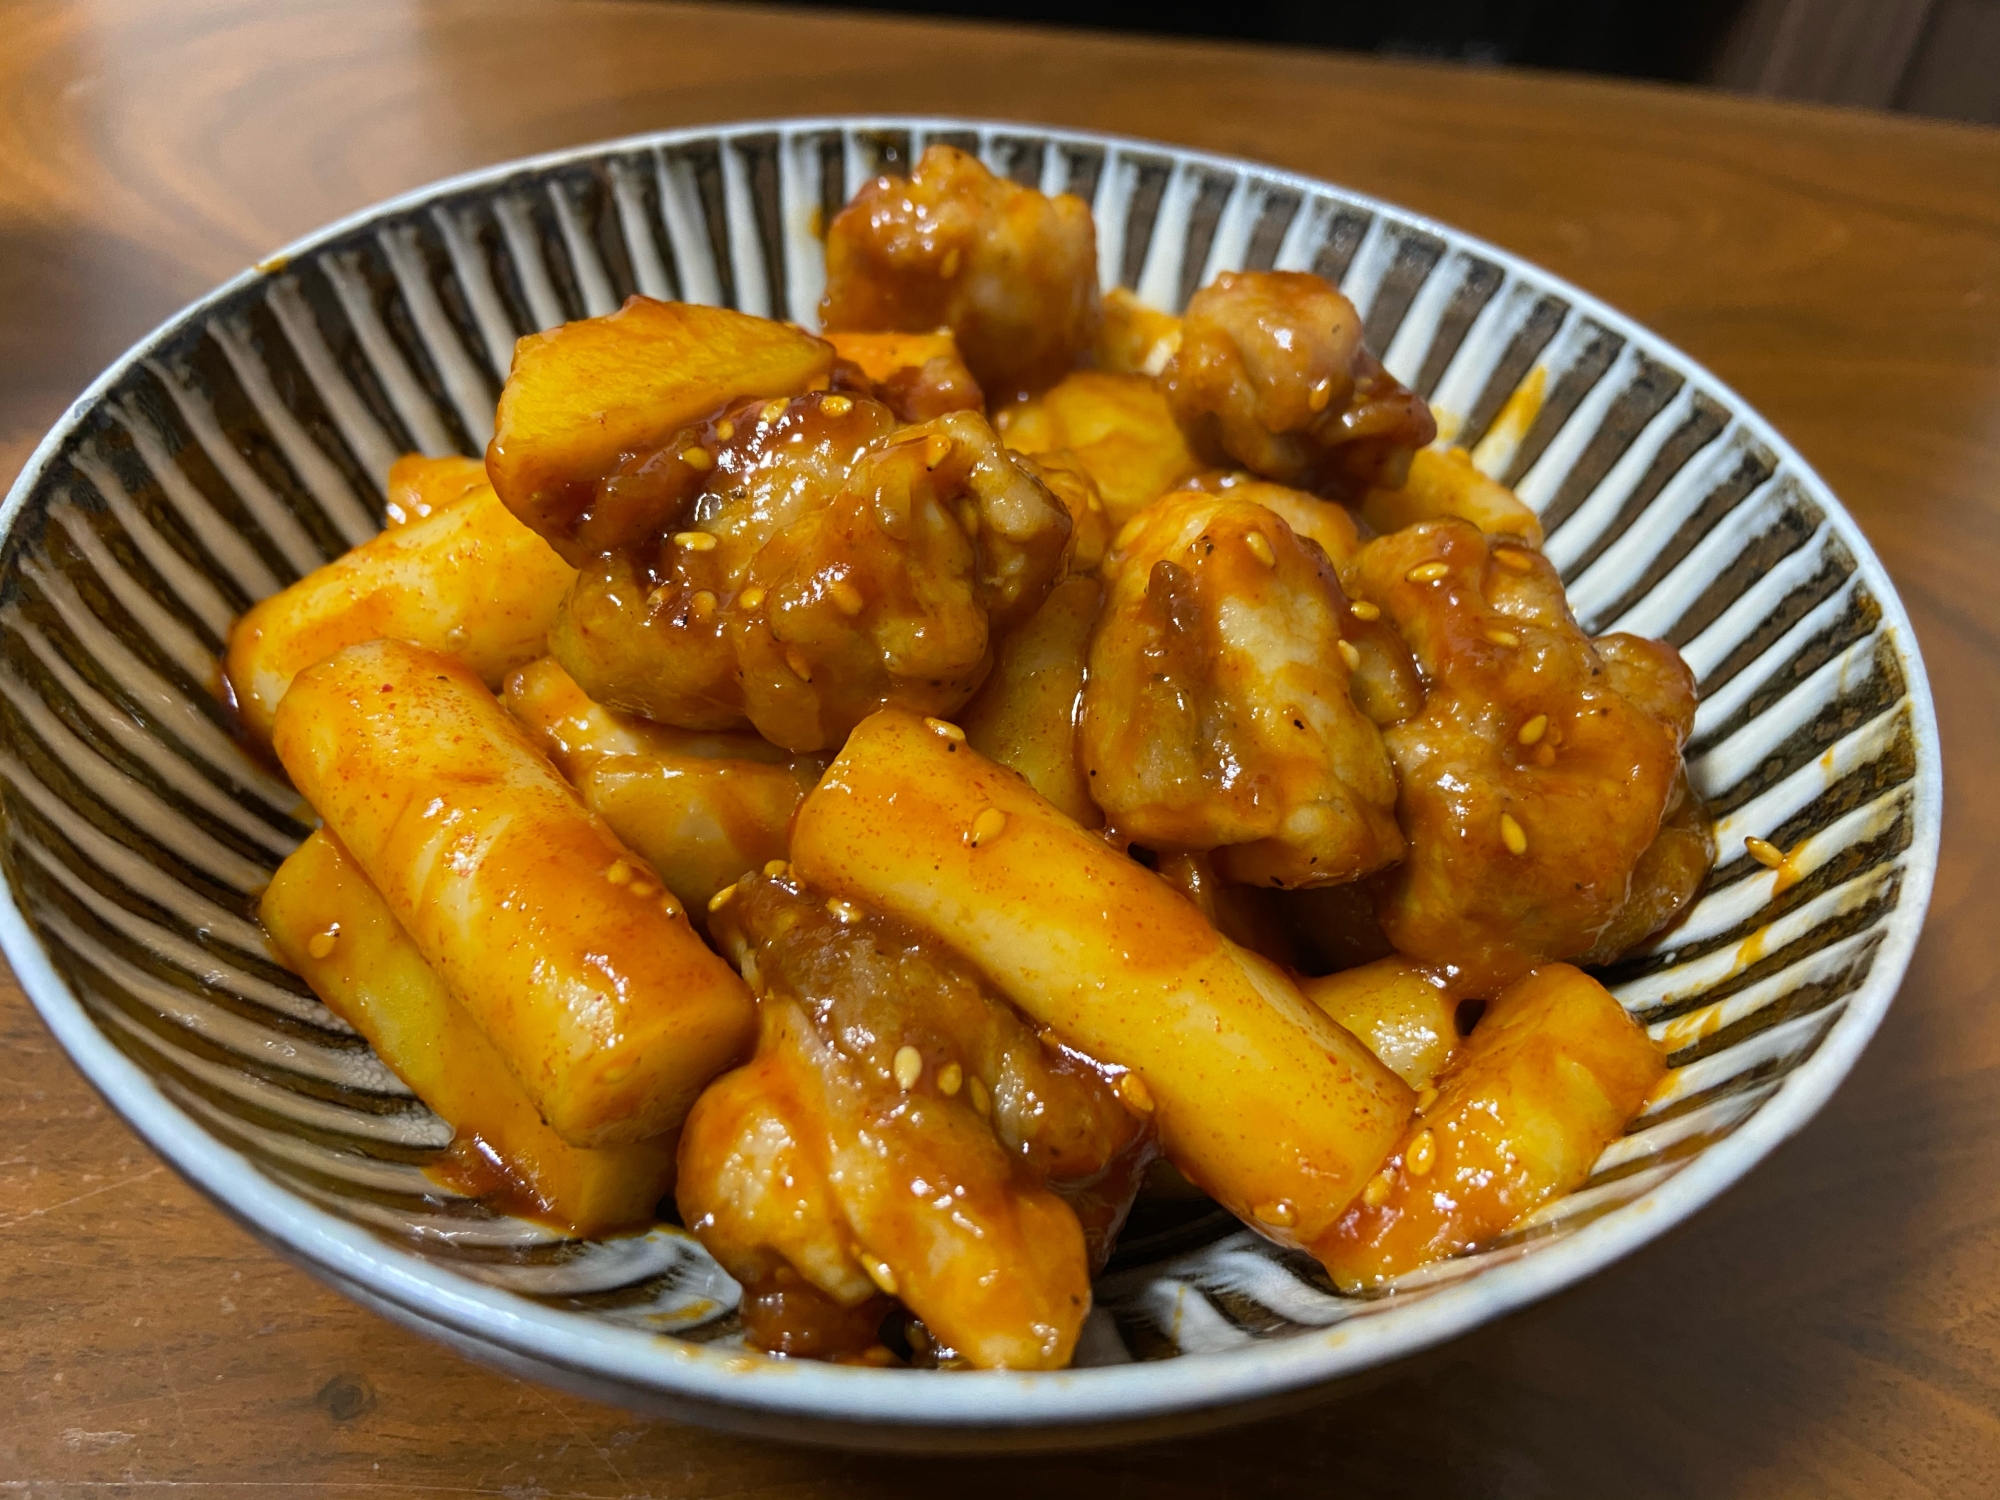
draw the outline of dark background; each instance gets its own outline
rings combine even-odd
[[[1900,110],[1952,119],[2000,123],[2000,0],[1370,0],[1206,0],[1152,0],[804,0],[814,8],[864,9],[1262,42],[1590,73],[1689,84],[1834,104]]]

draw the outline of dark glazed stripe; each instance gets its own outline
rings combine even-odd
[[[1593,611],[1583,623],[1590,632],[1600,631],[1635,607],[1734,509],[1772,477],[1776,461],[1767,451],[1746,444],[1732,469],[1707,494],[1662,547],[1657,550],[1640,576],[1609,606]]]
[[[1395,253],[1379,287],[1364,325],[1364,340],[1368,348],[1377,353],[1387,350],[1417,294],[1442,260],[1445,249],[1444,242],[1428,235],[1406,234],[1399,236]]]
[[[1508,486],[1517,485],[1575,413],[1580,404],[1604,376],[1625,345],[1623,338],[1585,321],[1586,346],[1545,395],[1542,405],[1501,480]]]
[[[1162,198],[1172,169],[1165,159],[1148,156],[1126,156],[1126,164],[1136,175],[1127,208],[1123,257],[1119,277],[1119,284],[1129,287],[1136,285],[1142,273]]]
[[[1505,403],[1530,372],[1543,350],[1548,346],[1569,312],[1568,304],[1545,293],[1539,299],[1493,369],[1460,430],[1456,442],[1469,449],[1477,446]]]
[[[1354,210],[1342,209],[1337,211],[1325,231],[1324,238],[1314,251],[1311,264],[1311,271],[1337,286],[1342,283],[1373,217]]]
[[[1244,269],[1258,271],[1270,270],[1288,231],[1297,214],[1303,210],[1303,199],[1297,192],[1275,188],[1268,193],[1247,245],[1244,258]]]
[[[1222,213],[1237,180],[1217,173],[1201,175],[1201,185],[1190,212],[1179,284],[1174,305],[1176,309],[1184,308],[1199,287]]]
[[[1413,389],[1428,399],[1432,395],[1475,321],[1504,281],[1503,273],[1492,262],[1471,259],[1464,278],[1452,294],[1419,372]]]
[[[1788,477],[1780,480],[1786,505],[1770,526],[1745,546],[1721,573],[1717,575],[1663,634],[1676,647],[1684,647],[1776,564],[1808,544],[1825,518]]]
[[[1672,400],[1684,383],[1678,374],[1640,354],[1636,374],[1619,395],[1539,516],[1546,532],[1552,534],[1591,495],[1646,428]],[[1608,539],[1601,537],[1588,554],[1594,557]]]
[[[1667,484],[1699,453],[1724,432],[1730,420],[1727,410],[1704,393],[1696,393],[1689,416],[1669,435],[1645,473],[1615,515],[1583,553],[1562,571],[1565,584],[1571,583],[1624,535],[1631,525],[1645,513]],[[1549,526],[1551,534],[1560,521]],[[1559,495],[1567,492],[1567,482]]]

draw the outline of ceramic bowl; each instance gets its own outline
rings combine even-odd
[[[1575,287],[1451,228],[1319,181],[1162,145],[1007,124],[840,118],[672,132],[512,164],[424,189],[314,234],[178,314],[104,373],[41,445],[6,501],[0,599],[0,751],[6,884],[0,942],[29,996],[79,1067],[155,1150],[265,1241],[366,1304],[494,1365],[642,1410],[773,1436],[869,1446],[1033,1448],[1173,1432],[1273,1408],[1432,1345],[1577,1281],[1696,1212],[1812,1116],[1847,1072],[1890,1004],[1918,933],[1936,864],[1941,782],[1929,690],[1905,613],[1866,540],[1821,481],[1759,416],[1694,361]],[[1390,370],[1433,402],[1444,431],[1538,511],[1583,625],[1660,636],[1679,646],[1702,684],[1690,771],[1715,814],[1722,863],[1684,924],[1606,980],[1672,1056],[1670,1083],[1578,1191],[1538,1212],[1483,1254],[1435,1266],[1368,1298],[1338,1296],[1315,1266],[1200,1208],[1138,1223],[1100,1283],[1075,1369],[1053,1374],[873,1370],[764,1359],[743,1346],[732,1281],[681,1231],[580,1243],[439,1192],[422,1168],[450,1134],[273,956],[253,916],[256,892],[309,825],[292,790],[240,751],[219,693],[217,657],[233,614],[378,530],[387,464],[402,451],[481,453],[517,335],[615,307],[631,292],[717,303],[812,324],[824,274],[815,228],[861,181],[942,139],[975,152],[999,172],[1094,204],[1103,279],[1167,310],[1228,267],[1309,268],[1341,284]],[[1793,852],[1785,878],[1744,855],[1752,833]]]

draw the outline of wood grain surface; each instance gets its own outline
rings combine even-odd
[[[1961,1497],[2000,1494],[2000,529],[2000,132],[1582,81],[1228,48],[617,0],[0,0],[0,477],[10,478],[45,428],[103,365],[174,308],[293,236],[424,180],[517,155],[646,129],[808,111],[951,111],[1110,129],[1262,158],[1379,194],[1487,236],[1587,286],[1694,353],[1776,422],[1859,516],[1909,603],[1938,695],[1948,777],[1944,857],[1927,934],[1881,1035],[1821,1118],[1692,1225],[1570,1293],[1301,1417],[1175,1444],[1042,1461],[883,1460],[755,1444],[632,1417],[490,1373],[358,1309],[275,1257],[194,1195],[117,1121],[66,1062],[9,980],[0,989],[0,1493],[578,1496],[1228,1495]]]

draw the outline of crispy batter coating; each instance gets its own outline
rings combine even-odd
[[[1396,786],[1379,733],[1350,696],[1351,664],[1340,648],[1351,616],[1333,569],[1317,546],[1302,543],[1275,511],[1229,497],[1185,491],[1150,507],[1121,534],[1112,564],[1108,603],[1093,641],[1083,703],[1081,757],[1093,797],[1119,832],[1146,845],[1216,850],[1223,875],[1246,883],[1293,887],[1348,881],[1396,860],[1403,846],[1394,816]]]
[[[1145,506],[1188,480],[1199,467],[1159,386],[1153,379],[1134,374],[1082,369],[1068,375],[1040,395],[996,410],[994,423],[1010,447],[1034,455],[1066,454],[1095,481],[1115,529]]]
[[[1681,769],[1680,747],[1692,721],[1695,684],[1672,647],[1621,636],[1594,643],[1575,625],[1553,566],[1518,543],[1490,541],[1466,520],[1425,522],[1368,543],[1356,568],[1357,586],[1406,637],[1428,688],[1423,710],[1383,732],[1402,789],[1397,810],[1410,845],[1406,859],[1378,886],[1378,912],[1397,949],[1424,962],[1458,967],[1476,985],[1496,987],[1542,963],[1588,953],[1628,901],[1635,867],[1658,833]]]
[[[629,550],[600,559],[581,573],[550,635],[550,651],[596,702],[690,729],[724,729],[747,722],[774,743],[800,753],[836,745],[859,719],[889,703],[939,715],[954,711],[976,690],[991,664],[991,630],[1029,616],[1064,570],[1072,527],[1067,509],[1033,476],[1010,460],[982,416],[959,411],[917,426],[898,428],[888,409],[865,397],[819,394],[730,408],[711,419],[699,445],[706,479],[648,565]],[[631,460],[619,475],[637,486],[653,474],[676,486],[686,454],[665,452]]]
[[[1356,494],[1373,485],[1399,486],[1413,451],[1433,441],[1436,426],[1424,401],[1398,383],[1362,345],[1362,321],[1351,303],[1326,281],[1308,272],[1225,272],[1191,299],[1183,320],[1181,343],[1161,376],[1169,402],[1197,451],[1211,463],[1234,462],[1281,483],[1341,494]]]
[[[865,185],[829,225],[826,240],[827,281],[820,319],[827,330],[927,332],[949,326],[973,374],[990,397],[1038,387],[1058,379],[1089,346],[1099,315],[1095,232],[1088,205],[1068,193],[1052,198],[992,174],[977,159],[947,145],[931,145],[908,178],[886,174]]]
[[[785,874],[744,879],[716,912],[712,928],[760,996],[762,1041],[752,1069],[719,1082],[697,1107],[683,1144],[680,1201],[688,1223],[756,1297],[777,1284],[780,1261],[832,1300],[850,1306],[881,1288],[901,1299],[940,1342],[980,1367],[1049,1368],[1065,1363],[1088,1305],[1091,1250],[1106,1252],[1151,1152],[1151,1131],[1123,1107],[1101,1073],[1075,1054],[1044,1045],[1013,1009],[985,988],[970,968],[895,921],[826,899]],[[776,1116],[793,1146],[783,1162],[768,1149]],[[1051,1190],[1073,1192],[1085,1219]]]

